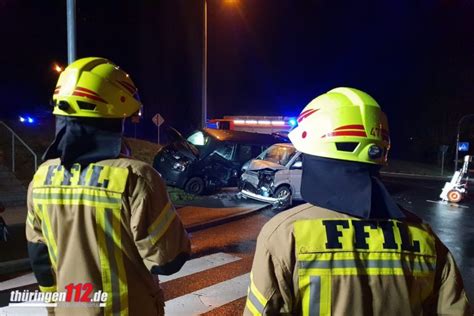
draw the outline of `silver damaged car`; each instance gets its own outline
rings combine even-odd
[[[244,165],[240,181],[240,193],[243,198],[249,198],[272,204],[275,208],[285,208],[291,206],[294,200],[302,200],[300,189],[301,185],[302,167],[302,157],[301,152],[297,151],[292,144],[284,143],[279,143],[271,146],[254,159]]]

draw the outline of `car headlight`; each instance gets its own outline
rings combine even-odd
[[[175,162],[172,167],[173,169],[181,172],[185,171],[186,167],[186,164],[184,164],[180,162]]]
[[[270,196],[270,192],[269,188],[268,188],[264,186],[262,186],[261,188],[260,186],[261,194],[261,195],[265,197],[269,197]]]

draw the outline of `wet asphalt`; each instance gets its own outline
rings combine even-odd
[[[472,305],[474,302],[474,192],[464,200],[457,205],[453,204],[445,204],[439,203],[439,195],[444,184],[442,181],[411,179],[391,178],[385,177],[384,182],[388,190],[399,204],[416,214],[428,223],[441,240],[450,250],[454,257],[462,275],[467,295]]]
[[[468,298],[473,302],[474,298],[474,202],[471,198],[464,201],[458,206],[435,203],[439,200],[438,196],[444,183],[441,181],[392,178],[383,178],[387,188],[397,202],[429,223],[433,229],[453,254],[462,274]],[[268,209],[252,216],[197,232],[192,234],[193,250],[193,257],[200,257],[212,253],[223,252],[243,258],[236,262],[212,269],[198,275],[187,277],[163,284],[166,299],[171,299],[198,289],[227,280],[250,271],[255,247],[256,238],[261,228],[276,212]],[[241,298],[205,314],[206,315],[233,315],[240,314],[245,304],[245,298]]]
[[[451,251],[460,269],[468,297],[472,303],[474,299],[474,193],[473,198],[462,201],[460,206],[448,205],[436,203],[443,184],[443,181],[394,178],[388,178],[383,179],[389,191],[398,203],[419,216],[429,223],[440,238]],[[185,277],[173,280],[162,284],[166,301],[241,275],[249,272],[251,268],[257,237],[262,227],[277,212],[267,209],[243,218],[197,231],[191,232],[193,259],[220,252],[240,257],[240,260]],[[242,313],[245,303],[245,298],[241,298],[211,311],[203,315],[235,315]]]
[[[249,272],[251,267],[256,244],[256,239],[260,230],[263,226],[273,215],[271,211],[264,211],[264,212],[232,222],[192,233],[191,235],[193,258],[197,258],[214,253],[222,252],[239,257],[241,260],[208,270],[197,274],[167,282],[162,285],[165,296],[165,301],[217,283],[225,281]],[[245,303],[245,298],[241,298],[209,312],[204,315],[235,315],[242,313]]]

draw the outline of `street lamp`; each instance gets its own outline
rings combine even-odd
[[[204,128],[206,127],[207,119],[207,79],[208,57],[208,29],[207,6],[207,0],[203,0],[204,9],[203,20],[203,50],[202,59],[203,57],[202,64],[202,100],[201,123],[201,127]],[[226,0],[223,2],[227,5],[232,5],[236,4],[239,0]]]
[[[66,0],[67,18],[67,38],[68,64],[70,64],[76,60],[76,0]]]
[[[207,55],[208,51],[207,34],[208,30],[207,13],[207,0],[204,0],[203,28],[203,50],[202,59],[203,57],[202,64],[202,100],[201,123],[201,127],[204,128],[206,127],[207,119]]]
[[[64,70],[63,67],[58,64],[54,64],[53,67],[53,68],[56,72],[60,73]]]
[[[463,120],[469,117],[474,117],[474,114],[468,114],[463,116],[462,116],[458,123],[457,128],[456,142],[455,161],[455,168],[454,172],[455,172],[459,169],[457,169],[458,165],[459,145],[460,129]]]

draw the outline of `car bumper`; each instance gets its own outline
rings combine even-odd
[[[241,195],[245,198],[249,198],[262,202],[268,203],[274,205],[284,204],[286,200],[287,200],[289,196],[287,195],[283,197],[278,198],[270,197],[266,197],[252,192],[247,190],[241,190]]]
[[[188,178],[187,172],[183,172],[175,170],[173,170],[170,168],[163,168],[157,167],[159,168],[154,168],[159,172],[166,183],[168,185],[180,188],[184,188],[184,186]]]

